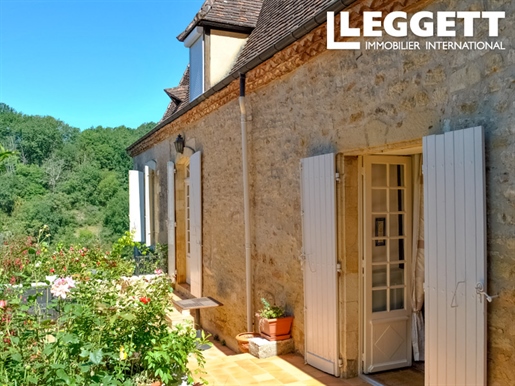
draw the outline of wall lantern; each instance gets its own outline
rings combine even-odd
[[[185,145],[185,141],[183,137],[179,134],[174,143],[177,154],[178,153],[182,154],[184,150]]]

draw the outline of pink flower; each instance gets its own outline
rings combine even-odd
[[[155,274],[159,275],[163,274],[163,271],[160,269],[156,269],[155,272]]]
[[[65,278],[60,278],[54,281],[54,282],[51,288],[51,292],[54,296],[63,298],[64,299],[66,298],[71,289],[75,287],[75,282],[71,277],[67,277]]]
[[[7,301],[5,300],[0,300],[0,309],[3,308],[5,308],[7,305]]]

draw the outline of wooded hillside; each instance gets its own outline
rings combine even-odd
[[[32,116],[19,113],[7,105],[0,103],[0,145],[6,150],[14,151],[16,155],[5,158],[0,165],[0,235],[7,232],[34,236],[45,223],[50,227],[53,242],[89,244],[101,242],[107,244],[121,236],[128,230],[128,171],[132,166],[132,161],[125,152],[125,148],[155,126],[154,122],[145,123],[134,129],[123,126],[113,128],[100,126],[81,131],[49,116]]]

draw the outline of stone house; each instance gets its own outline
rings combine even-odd
[[[165,90],[171,100],[165,115],[155,128],[128,148],[135,165],[130,174],[131,224],[138,240],[169,245],[169,270],[178,291],[195,297],[208,296],[219,300],[224,306],[200,311],[200,325],[235,349],[235,335],[256,327],[254,317],[263,296],[284,307],[295,316],[292,334],[296,348],[311,365],[337,376],[348,377],[407,366],[425,359],[426,384],[476,384],[507,385],[515,379],[514,358],[515,216],[515,111],[515,4],[508,0],[262,0],[208,0],[179,38],[190,52],[190,63],[179,86]],[[473,18],[448,13],[447,28],[456,32],[454,37],[418,36],[409,30],[406,36],[342,37],[340,26],[352,28],[364,27],[363,14],[374,10],[386,14],[399,10],[411,16],[423,10],[426,23],[437,12],[475,11]],[[327,49],[328,41],[361,43],[357,49]],[[473,46],[450,46],[438,42],[484,42]],[[465,36],[464,25],[474,26],[473,36]],[[497,16],[498,37],[491,32]],[[412,49],[394,46],[409,41]],[[482,12],[506,12],[502,16]]]

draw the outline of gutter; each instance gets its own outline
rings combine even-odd
[[[153,129],[128,147],[125,150],[132,156],[131,151],[140,143],[154,134],[168,124],[172,122],[204,101],[214,94],[227,86],[235,80],[239,78],[240,74],[244,74],[253,69],[283,49],[322,24],[326,22],[327,18],[327,12],[340,12],[358,0],[336,0],[313,17],[285,36],[276,43],[252,59],[244,65],[235,70],[222,80],[211,88],[189,103],[182,109],[175,113],[170,117],[160,123]]]

